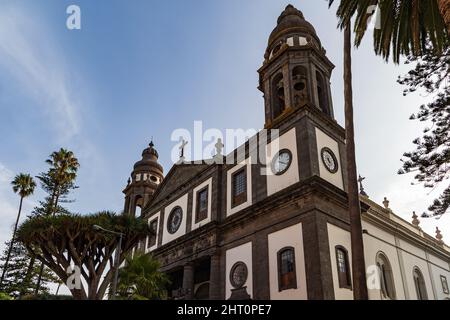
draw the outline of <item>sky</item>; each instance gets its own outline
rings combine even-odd
[[[25,172],[34,176],[47,169],[45,159],[54,151],[62,147],[72,150],[81,164],[77,181],[78,188],[71,197],[76,201],[67,206],[71,211],[84,214],[105,210],[122,211],[124,201],[123,189],[135,163],[152,136],[166,174],[171,166],[171,151],[177,143],[171,140],[172,131],[182,128],[192,131],[196,120],[202,120],[204,129],[262,129],[264,122],[264,107],[262,93],[257,89],[258,79],[257,69],[261,66],[269,34],[276,24],[276,19],[289,2],[281,0],[178,0],[107,0],[92,1],[86,0],[0,0],[0,250],[4,249],[3,242],[10,238],[20,198],[12,192],[10,182],[16,173]],[[419,185],[412,185],[413,176],[397,175],[403,152],[413,150],[412,140],[420,135],[423,125],[408,119],[420,106],[433,98],[420,92],[404,97],[401,86],[395,82],[398,76],[407,72],[411,66],[389,64],[373,53],[371,38],[367,37],[360,48],[353,50],[353,75],[357,162],[359,173],[365,177],[365,188],[371,199],[380,203],[387,197],[394,212],[406,220],[411,221],[412,212],[422,213],[444,187],[428,190]],[[302,11],[306,19],[313,24],[330,60],[336,65],[331,81],[335,118],[344,126],[342,68],[343,36],[336,26],[335,8],[328,9],[328,0],[291,0],[292,4]],[[450,238],[450,219],[448,215],[439,219],[421,219],[421,227],[434,237],[436,225],[441,229],[445,240]],[[68,30],[66,8],[73,3],[81,8],[81,30]],[[39,188],[24,204],[22,220],[45,195]]]

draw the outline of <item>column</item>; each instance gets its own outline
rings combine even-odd
[[[184,266],[183,275],[183,282],[184,298],[185,300],[189,300],[193,299],[194,281],[194,267],[192,263],[189,263]]]
[[[283,79],[285,96],[285,105],[286,109],[290,109],[293,108],[292,98],[291,93],[291,78],[289,68],[289,64],[285,63],[282,68]]]
[[[219,254],[215,254],[211,256],[210,263],[210,277],[209,296],[210,300],[219,300],[221,299],[220,294],[220,256]]]

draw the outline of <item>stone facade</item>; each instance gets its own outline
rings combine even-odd
[[[169,296],[177,299],[351,299],[351,286],[343,287],[336,281],[343,260],[337,259],[335,248],[343,247],[351,258],[351,248],[348,243],[350,233],[346,189],[345,131],[334,119],[329,79],[333,68],[314,29],[297,9],[289,5],[281,15],[270,37],[263,65],[260,70],[260,89],[264,94],[266,120],[265,129],[279,129],[278,143],[291,153],[289,169],[283,174],[267,176],[261,173],[264,165],[252,163],[201,164],[185,163],[174,165],[164,178],[160,169],[160,183],[145,191],[132,181],[125,190],[127,202],[125,212],[135,214],[135,205],[131,204],[137,193],[143,194],[142,214],[150,223],[158,221],[156,245],[149,246],[148,240],[140,245],[141,249],[151,253],[161,262],[162,270],[170,275],[172,281]],[[421,272],[432,278],[432,272],[450,279],[450,255],[447,247],[417,229],[363,196],[361,201],[364,236],[368,267],[379,248],[379,241],[385,241],[401,257],[406,245],[429,266]],[[246,168],[246,197],[241,205],[233,208],[235,173],[242,168]],[[195,223],[194,211],[198,212],[199,189],[205,190],[204,185],[209,190],[205,223]],[[260,145],[254,150],[249,140],[238,150],[245,150],[246,161],[259,152]],[[385,297],[384,288],[370,290],[372,298]],[[448,294],[438,295],[439,286],[434,279],[433,292],[429,297],[444,298]],[[414,296],[397,294],[397,297],[410,298]],[[350,264],[347,260],[346,268],[350,274]],[[403,273],[402,282],[409,281]],[[155,172],[150,166],[144,170]],[[394,235],[395,241],[388,239],[390,235]],[[228,157],[236,155],[236,149]],[[426,252],[423,258],[419,252]]]

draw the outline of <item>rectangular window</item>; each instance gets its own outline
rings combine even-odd
[[[294,248],[290,247],[287,247],[282,249],[277,253],[278,257],[278,271],[279,291],[290,289],[296,289],[297,287],[296,275],[295,262],[295,257]]]
[[[156,243],[157,239],[157,233],[158,223],[158,219],[154,219],[150,224],[150,229],[152,232],[152,233],[149,237],[148,244],[148,248],[149,248],[153,247]]]
[[[208,212],[208,186],[197,192],[196,199],[197,202],[196,207],[196,217],[195,222],[197,223],[207,218]]]
[[[233,207],[237,206],[247,201],[247,180],[246,167],[245,167],[235,172],[232,176],[232,203]]]
[[[443,291],[445,294],[449,294],[449,289],[447,279],[445,276],[441,275],[440,277]]]

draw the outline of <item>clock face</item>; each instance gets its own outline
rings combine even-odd
[[[338,170],[338,164],[337,159],[332,150],[328,148],[324,147],[321,151],[321,155],[323,163],[328,171],[332,173],[336,173]]]
[[[236,262],[231,269],[230,274],[230,282],[234,288],[239,288],[243,286],[247,280],[248,274],[248,270],[246,264],[243,262]]]
[[[288,149],[284,149],[279,151],[275,156],[272,161],[272,172],[276,175],[280,175],[286,172],[290,166],[290,165],[292,161],[292,154]]]
[[[183,216],[183,212],[181,208],[177,206],[170,212],[167,223],[167,228],[169,233],[174,234],[179,228],[181,224]]]

